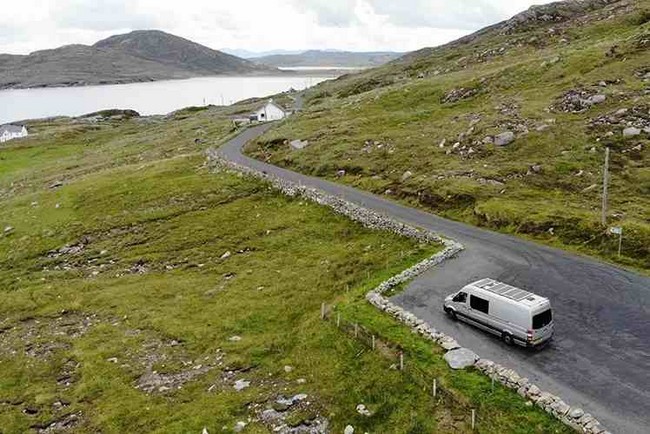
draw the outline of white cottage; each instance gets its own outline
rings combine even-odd
[[[24,137],[28,136],[28,132],[25,126],[9,125],[0,125],[0,143],[4,143],[10,140]]]
[[[257,110],[251,115],[251,119],[256,121],[263,122],[280,120],[288,116],[284,109],[275,103],[270,99],[265,105],[261,107]]]

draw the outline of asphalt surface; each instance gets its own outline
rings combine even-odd
[[[534,382],[542,389],[562,397],[569,405],[581,407],[598,418],[613,433],[650,434],[650,278],[597,261],[510,236],[496,233],[438,217],[350,187],[303,175],[246,157],[241,152],[243,146],[273,126],[267,124],[250,128],[220,148],[221,155],[232,161],[289,180],[320,189],[412,225],[428,229],[463,243],[467,249],[458,256],[418,277],[393,301],[427,321],[434,327],[456,338],[459,343],[482,356],[514,369]],[[497,338],[462,322],[454,322],[442,312],[442,299],[466,284],[487,276],[526,289],[550,299],[554,310],[555,339],[542,350],[533,351],[505,345]]]

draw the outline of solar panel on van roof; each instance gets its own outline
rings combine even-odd
[[[492,279],[483,279],[475,284],[475,286],[488,291],[505,297],[516,301],[520,301],[535,295],[525,290],[500,282],[496,281]]]

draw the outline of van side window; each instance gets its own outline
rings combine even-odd
[[[463,292],[459,292],[453,299],[454,302],[465,303],[466,303],[467,299],[467,293]]]
[[[477,310],[486,314],[490,313],[489,312],[489,301],[472,295],[470,297],[470,307],[475,310]]]

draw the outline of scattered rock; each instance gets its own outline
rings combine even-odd
[[[494,143],[498,146],[505,146],[511,143],[515,140],[515,136],[513,132],[509,131],[507,131],[497,135],[494,139]]]
[[[4,233],[7,234],[13,231],[14,231],[14,227],[10,226],[6,226],[4,229]]]
[[[346,175],[346,171],[342,169],[340,170],[338,170],[336,174],[337,177],[342,177]]]
[[[220,258],[220,259],[224,260],[228,258],[232,255],[230,251],[226,251]]]
[[[633,127],[628,127],[623,130],[623,136],[626,137],[633,137],[638,135],[641,134],[641,130],[639,128]]]
[[[588,187],[584,189],[580,192],[585,193],[586,193],[591,191],[597,188],[598,186],[597,184],[593,184]]]
[[[452,338],[447,337],[447,338],[440,343],[441,347],[446,350],[449,351],[454,350],[460,348],[460,345]]]
[[[471,98],[479,93],[479,88],[466,88],[462,87],[453,89],[443,96],[442,103],[453,103]]]
[[[290,142],[290,146],[293,148],[298,150],[303,149],[309,145],[309,142],[305,140],[306,141],[298,140],[293,140]]]
[[[355,431],[353,426],[349,425],[347,425],[344,430],[344,434],[354,434]]]
[[[249,381],[241,379],[236,381],[235,382],[233,386],[235,390],[240,391],[241,391],[249,387],[250,385],[250,381]]]
[[[293,371],[293,367],[288,365],[284,366],[284,371],[287,373],[289,373]]]
[[[356,410],[359,414],[368,417],[370,417],[372,414],[367,408],[364,404],[359,404],[358,406],[357,404]]]
[[[580,418],[584,415],[584,411],[580,408],[574,408],[570,410],[568,415],[572,418],[574,419],[578,419]]]
[[[605,95],[597,93],[601,90],[587,89],[571,89],[562,95],[550,108],[552,111],[568,113],[583,113],[595,104],[599,104],[603,102],[608,98]]]
[[[240,421],[235,424],[234,429],[233,427],[234,432],[238,433],[243,431],[247,425],[247,423],[242,421]]]
[[[412,172],[410,171],[405,171],[401,177],[401,181],[403,182],[407,180],[408,179],[413,176]]]
[[[467,367],[473,366],[478,359],[478,357],[475,353],[468,349],[464,348],[458,348],[460,349],[455,349],[448,352],[444,355],[444,358],[452,369],[463,369]]]
[[[237,335],[233,336],[227,339],[231,342],[238,342],[242,340],[243,339],[239,336],[235,336]]]
[[[589,102],[592,104],[599,104],[605,102],[607,98],[606,95],[601,94],[597,94],[589,98]]]

